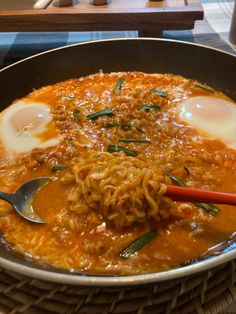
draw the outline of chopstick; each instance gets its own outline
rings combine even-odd
[[[217,204],[221,204],[236,205],[236,194],[234,193],[216,192],[208,191],[200,189],[188,188],[176,186],[167,186],[167,188],[166,195],[170,197],[171,199],[175,201],[196,202],[210,203]]]
[[[36,9],[44,9],[54,0],[37,0],[34,5],[33,8]]]

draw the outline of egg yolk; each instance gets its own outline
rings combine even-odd
[[[181,112],[181,116],[186,118],[186,119],[190,120],[194,118],[202,119],[208,121],[208,122],[212,120],[215,122],[228,121],[226,120],[230,119],[232,108],[226,104],[225,100],[221,99],[213,98],[209,97],[209,99],[206,97],[194,97],[196,98],[189,99],[182,108]]]
[[[12,127],[16,130],[20,130],[25,128],[29,129],[33,129],[41,124],[44,118],[44,114],[43,110],[38,107],[29,106],[29,108],[24,108],[19,110],[13,114],[9,120],[10,123]]]
[[[50,120],[45,127],[45,130],[42,132],[35,134],[35,137],[39,139],[41,142],[45,142],[46,141],[57,137],[58,135],[57,131],[56,130],[54,121]]]
[[[204,136],[220,139],[222,141],[227,145],[233,148],[236,148],[236,104],[225,99],[221,98],[202,96],[193,97],[186,100],[180,104],[178,109],[180,118],[188,124],[204,134]]]
[[[15,102],[0,114],[0,139],[8,155],[14,155],[14,154],[30,152],[35,148],[45,148],[51,146],[57,145],[60,141],[50,108],[46,103],[30,101],[22,99]]]

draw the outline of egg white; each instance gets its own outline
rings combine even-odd
[[[203,132],[207,137],[221,140],[227,145],[232,148],[236,149],[236,104],[228,100],[221,98],[210,96],[199,96],[195,97],[189,98],[180,104],[178,108],[178,114],[181,120],[185,122],[198,130]]]
[[[37,138],[37,134],[43,133],[47,128],[47,124],[52,120],[52,116],[50,112],[50,108],[45,103],[28,101],[24,99],[15,102],[0,114],[0,140],[5,150],[9,153],[24,153],[32,151],[32,149],[36,148],[45,148],[51,146],[57,145],[59,142],[59,137],[48,139],[42,140],[39,138]],[[14,127],[11,121],[13,117],[17,118],[17,114],[24,110],[24,114],[27,115],[27,110],[28,112],[30,107],[31,114],[34,110],[34,118],[32,115],[32,120],[37,119],[38,123],[35,125],[30,122],[31,117],[29,116],[22,117],[22,113],[18,120],[22,119],[23,122],[19,121],[20,125],[19,129]],[[24,120],[28,122],[24,125]]]

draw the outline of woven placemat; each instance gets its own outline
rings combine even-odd
[[[222,266],[193,276],[161,283],[136,287],[116,287],[98,288],[77,286],[63,285],[39,280],[31,278],[5,270],[0,268],[0,314],[26,313],[29,314],[52,314],[56,313],[61,314],[79,313],[88,314],[106,314],[110,313],[119,314],[132,314],[185,313],[196,313],[213,314],[222,312],[226,307],[236,299],[236,264],[234,260]]]

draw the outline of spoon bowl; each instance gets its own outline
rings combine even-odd
[[[34,195],[40,188],[50,180],[50,177],[39,177],[34,179],[33,179],[26,182],[19,188],[13,193],[10,193],[0,192],[0,199],[4,200],[9,203],[10,203],[20,216],[29,221],[35,223],[42,224],[46,223],[41,218],[37,216],[32,205]]]

